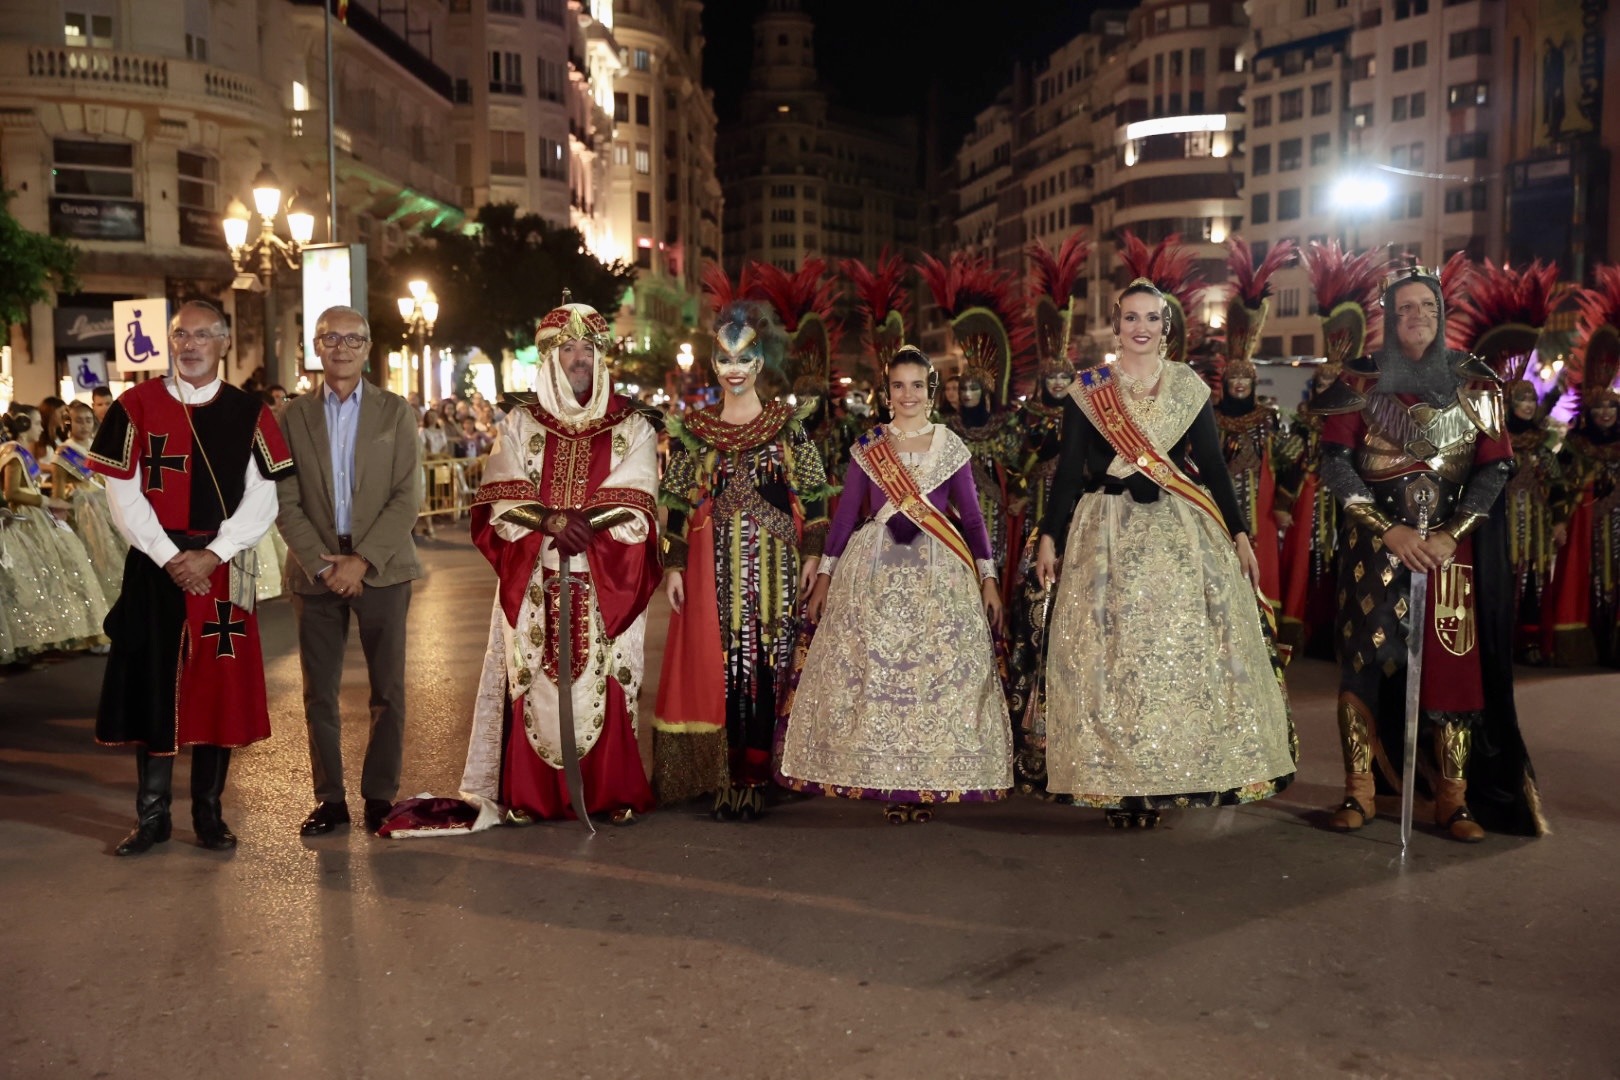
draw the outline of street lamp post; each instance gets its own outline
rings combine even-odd
[[[284,240],[275,232],[275,220],[284,198],[280,183],[268,164],[264,164],[252,183],[252,197],[260,222],[259,234],[250,245],[248,238],[253,215],[239,199],[233,197],[221,223],[236,274],[233,289],[262,292],[264,325],[263,360],[267,379],[285,386],[293,382],[281,369],[280,357],[275,344],[275,276],[279,264],[290,270],[299,268],[301,249],[312,240],[315,218],[307,209],[308,197],[298,196],[287,200],[286,215],[290,240]]]
[[[407,327],[407,332],[415,336],[417,353],[421,367],[419,387],[424,409],[436,396],[436,380],[430,371],[430,360],[425,346],[439,315],[440,304],[425,280],[413,280],[408,283],[408,295],[397,298],[399,312]]]
[[[680,371],[679,399],[681,403],[680,408],[685,409],[685,398],[688,388],[688,378],[694,365],[695,359],[692,345],[688,343],[682,343],[677,354],[676,361]]]

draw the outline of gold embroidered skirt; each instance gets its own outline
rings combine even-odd
[[[1251,801],[1280,791],[1294,772],[1291,722],[1263,633],[1253,589],[1243,576],[1232,545],[1205,515],[1167,493],[1153,503],[1137,503],[1128,496],[1091,493],[1080,499],[1072,522],[1052,616],[1047,662],[1047,762],[1049,791],[1073,795],[1077,804],[1099,807],[1213,805]]]
[[[789,787],[851,797],[931,802],[1000,799],[1011,786],[1011,730],[975,572],[926,533],[909,544],[896,544],[885,525],[870,521],[852,536],[831,583],[826,608],[800,672],[781,741],[779,776]]]

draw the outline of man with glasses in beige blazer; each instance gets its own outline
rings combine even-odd
[[[416,414],[405,399],[362,378],[371,347],[369,324],[360,311],[342,306],[326,309],[316,322],[315,349],[325,372],[321,387],[290,402],[280,420],[299,474],[278,485],[279,526],[289,550],[286,578],[296,617],[316,806],[299,828],[303,836],[321,836],[350,821],[342,770],[340,695],[343,659],[351,614],[358,625],[369,676],[371,727],[361,780],[365,827],[374,834],[388,813],[400,784],[405,714],[406,622],[413,580],[421,574],[412,536],[422,497]]]

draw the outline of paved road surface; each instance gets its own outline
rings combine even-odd
[[[275,738],[238,755],[225,807],[242,844],[233,856],[195,848],[182,795],[174,841],[141,859],[109,857],[133,817],[129,757],[91,745],[91,720],[103,662],[83,657],[0,680],[0,1076],[23,1077],[879,1077],[1595,1077],[1620,1075],[1620,926],[1615,903],[1620,832],[1620,674],[1523,672],[1519,705],[1557,835],[1533,842],[1495,837],[1471,849],[1422,833],[1404,870],[1389,819],[1350,839],[1314,829],[1316,811],[1337,801],[1338,767],[1329,666],[1303,661],[1290,673],[1305,752],[1299,783],[1268,805],[1170,815],[1155,834],[1109,832],[1098,814],[1023,802],[949,810],[929,826],[888,827],[873,806],[810,800],[785,806],[757,826],[713,824],[691,807],[660,811],[638,826],[585,839],[576,826],[551,825],[415,843],[377,841],[354,830],[307,842],[295,830],[311,803],[291,612],[284,600],[262,609]],[[431,543],[413,604],[407,790],[455,791],[494,579],[464,538]],[[357,641],[344,682],[349,780],[357,784],[367,693]],[[656,673],[665,609],[659,604],[649,670]]]

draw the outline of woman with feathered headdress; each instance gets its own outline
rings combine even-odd
[[[764,813],[764,791],[772,782],[772,751],[779,675],[787,669],[797,630],[800,601],[814,580],[827,528],[826,504],[830,491],[820,458],[795,409],[779,401],[763,402],[755,386],[766,366],[780,368],[786,340],[771,306],[763,302],[736,298],[725,278],[712,268],[704,279],[716,301],[713,366],[720,385],[722,402],[671,423],[671,452],[658,499],[669,514],[662,545],[667,595],[673,609],[655,710],[654,783],[660,802],[674,802],[713,791],[715,819],[752,821]]]
[[[1553,612],[1542,620],[1547,658],[1563,667],[1598,663],[1620,668],[1620,266],[1598,267],[1595,286],[1580,294],[1582,345],[1580,355],[1581,380],[1579,413],[1559,458],[1569,494],[1568,541],[1549,590]]]

